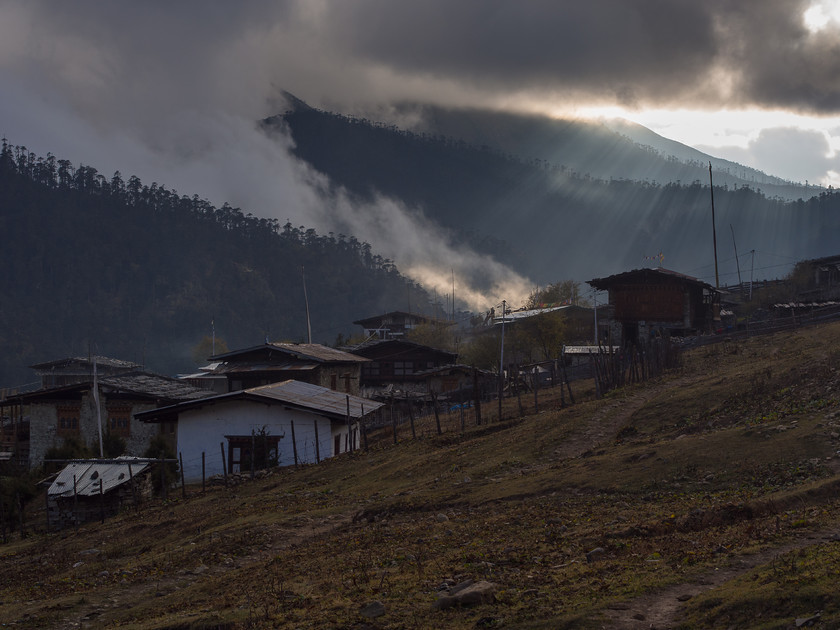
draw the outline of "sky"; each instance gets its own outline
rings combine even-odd
[[[414,277],[446,288],[450,270],[435,265],[447,240],[436,228],[390,199],[362,208],[339,196],[326,208],[322,197],[323,179],[290,156],[288,142],[269,140],[256,131],[254,121],[282,111],[284,90],[324,109],[346,113],[384,112],[390,104],[405,100],[460,106],[480,106],[561,116],[621,116],[715,156],[733,160],[795,182],[840,186],[840,1],[813,0],[422,0],[241,0],[235,3],[149,0],[143,2],[0,0],[0,132],[13,144],[92,166],[108,176],[115,170],[220,204],[226,201],[251,212],[329,231],[336,214],[357,219],[358,233]],[[497,281],[491,296],[473,296],[477,302],[527,290],[529,280],[505,269],[494,269]],[[415,227],[417,243],[396,248],[395,228],[382,218],[400,215],[396,225]],[[482,269],[491,262],[476,256],[458,263],[459,269]]]

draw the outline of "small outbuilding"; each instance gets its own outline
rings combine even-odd
[[[70,463],[62,469],[47,490],[48,525],[58,529],[115,515],[122,509],[151,496],[150,465],[144,460],[123,456],[110,461],[87,460]]]
[[[331,390],[321,386],[294,380],[280,382],[177,404],[136,414],[135,418],[143,423],[172,423],[176,428],[177,451],[183,459],[185,481],[189,483],[201,482],[203,465],[205,477],[227,472],[236,473],[273,465],[285,466],[297,463],[311,463],[359,448],[361,421],[384,405],[374,401]]]
[[[696,278],[662,268],[634,270],[603,278],[589,280],[588,284],[598,290],[606,290],[609,294],[609,304],[613,312],[612,321],[599,321],[599,327],[605,327],[609,332],[606,339],[601,338],[609,343],[624,345],[635,344],[655,335],[685,335],[715,332],[720,326],[720,291],[713,286]]]

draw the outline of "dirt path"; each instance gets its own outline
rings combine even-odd
[[[604,628],[608,630],[636,630],[643,629],[664,630],[675,627],[679,623],[681,610],[687,601],[700,594],[715,589],[736,578],[753,568],[772,561],[777,556],[829,540],[834,540],[835,530],[805,533],[794,541],[753,554],[732,557],[727,567],[708,572],[688,582],[672,586],[611,607],[602,611]]]

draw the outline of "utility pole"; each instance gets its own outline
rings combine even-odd
[[[736,262],[736,266],[738,274],[739,286],[739,291],[741,291],[741,295],[743,295],[742,281],[740,271],[739,259],[738,258],[736,241],[735,240],[734,229],[731,223],[730,228],[732,232],[733,241],[733,245],[735,253]]]
[[[305,278],[305,270],[303,266],[301,268],[302,275],[303,289],[305,301],[306,317],[307,322],[308,343],[312,344],[310,315],[308,299]]]
[[[719,280],[718,265],[716,243],[715,211],[714,206],[713,186],[712,179],[712,165],[710,160],[709,162],[710,185],[711,205],[712,216],[713,236],[714,257],[715,265],[715,278],[716,282],[715,287],[719,289]]]
[[[502,378],[503,371],[504,367],[504,342],[505,320],[506,302],[507,301],[503,300],[502,305],[502,315],[501,338],[500,367],[500,378]]]

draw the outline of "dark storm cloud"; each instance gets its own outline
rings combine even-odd
[[[702,73],[715,53],[714,20],[701,3],[666,0],[571,2],[532,0],[510,2],[505,0],[469,1],[428,0],[415,3],[396,3],[385,0],[363,0],[359,2],[336,4],[324,22],[334,39],[349,51],[402,72],[457,79],[493,90],[571,90],[593,93],[596,97],[613,96],[623,100],[638,92],[645,96],[666,97],[690,77]]]
[[[573,93],[577,98],[608,99],[623,105],[635,102],[649,106],[687,105],[712,107],[753,105],[830,112],[840,109],[840,47],[836,28],[814,35],[804,28],[803,13],[810,3],[805,0],[688,1],[684,0],[596,0],[592,2],[541,0],[508,1],[504,0],[427,0],[418,3],[383,0],[361,0],[334,4],[321,25],[330,40],[349,53],[405,74],[450,79],[488,90],[520,90],[552,94]]]
[[[590,0],[425,0],[421,2],[386,0],[258,0],[233,3],[183,2],[110,3],[106,2],[47,3],[32,1],[0,4],[3,65],[35,71],[45,80],[79,89],[67,98],[89,111],[106,111],[118,105],[136,110],[139,118],[154,116],[159,108],[200,107],[202,100],[250,114],[264,109],[281,88],[316,102],[348,103],[413,98],[439,101],[472,99],[476,104],[497,102],[513,92],[539,99],[644,106],[737,107],[754,105],[831,113],[840,108],[840,40],[836,26],[814,35],[805,29],[802,17],[811,0]],[[29,38],[22,39],[19,26],[9,16],[10,10],[28,16]]]

